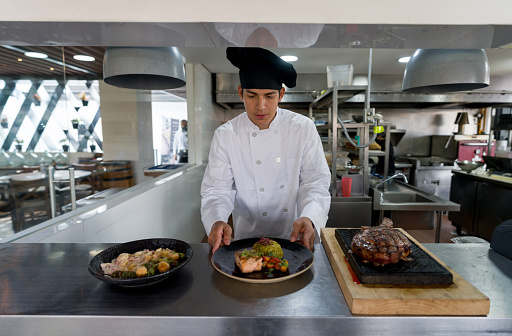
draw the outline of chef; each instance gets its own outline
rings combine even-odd
[[[188,163],[188,139],[187,124],[187,120],[181,120],[181,128],[175,133],[173,146],[174,158],[179,163]]]
[[[319,242],[319,229],[325,226],[330,203],[330,173],[325,158],[320,138],[313,122],[308,117],[277,107],[285,92],[283,84],[292,89],[296,84],[297,75],[293,66],[266,49],[230,47],[227,51],[227,59],[239,69],[240,84],[238,93],[245,106],[246,111],[221,126],[215,131],[210,150],[208,163],[201,186],[201,216],[213,253],[221,246],[230,244],[233,229],[226,223],[232,213],[234,238],[275,237],[299,241],[312,250],[314,241]]]

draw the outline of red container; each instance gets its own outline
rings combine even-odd
[[[342,196],[345,197],[350,197],[351,195],[352,182],[352,178],[346,177],[342,177]]]

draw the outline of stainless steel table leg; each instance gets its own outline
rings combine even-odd
[[[50,202],[51,214],[51,218],[55,218],[56,216],[56,198],[54,180],[54,167],[50,165],[48,168],[49,186],[50,190]]]
[[[74,172],[74,168],[69,168],[69,172],[70,188],[71,200],[72,210],[76,210],[76,194],[75,183]]]
[[[441,211],[436,211],[436,219],[437,217],[436,223],[435,242],[435,243],[439,243],[440,239],[440,235],[441,229],[443,212]]]

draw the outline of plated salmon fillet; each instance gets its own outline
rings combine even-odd
[[[262,269],[263,259],[256,250],[246,250],[244,251],[235,252],[235,260],[236,264],[242,273],[251,273],[257,271],[261,271]]]

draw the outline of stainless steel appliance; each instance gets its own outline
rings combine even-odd
[[[448,160],[444,158],[434,157],[429,157],[427,158],[416,158],[415,160],[413,174],[413,185],[422,190],[429,193],[448,200],[450,196],[451,172],[455,168],[453,160]]]
[[[397,157],[401,162],[405,161],[412,164],[410,175],[410,184],[426,192],[448,200],[450,195],[451,171],[456,168],[454,162],[457,156],[457,143],[454,141],[448,141],[449,136],[433,135],[430,141],[430,156],[418,156],[410,155]],[[445,146],[448,143],[448,147]]]

